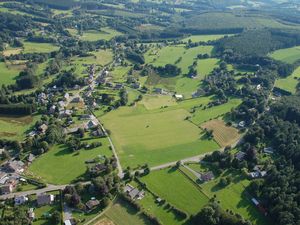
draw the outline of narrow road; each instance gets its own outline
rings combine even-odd
[[[26,191],[13,193],[2,195],[0,195],[0,200],[10,199],[15,197],[18,196],[22,196],[22,195],[26,196],[35,194],[38,195],[47,192],[59,190],[63,190],[67,185],[48,185],[47,187],[40,189]]]

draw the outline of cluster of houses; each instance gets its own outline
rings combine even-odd
[[[38,128],[31,131],[27,134],[27,137],[33,137],[37,135],[41,135],[45,134],[48,128],[48,125],[47,124],[43,124],[38,127]]]
[[[140,189],[136,188],[129,184],[127,184],[124,188],[124,193],[125,193],[133,200],[140,200],[145,197],[145,192],[142,190],[138,190]]]
[[[8,161],[1,167],[0,172],[0,193],[1,195],[8,194],[12,193],[16,188],[19,182],[22,181],[27,181],[22,178],[21,178],[20,174],[24,172],[25,164],[21,161],[12,159]]]
[[[55,196],[52,194],[43,193],[38,195],[37,196],[36,203],[38,207],[44,206],[47,205],[52,205],[55,200]],[[22,205],[26,203],[29,200],[27,196],[21,195],[22,196],[17,196],[14,198],[14,202],[16,206]],[[28,217],[31,221],[35,219],[35,217],[34,208],[29,208],[28,212]]]

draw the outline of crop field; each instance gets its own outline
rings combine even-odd
[[[49,43],[41,43],[29,42],[25,41],[24,43],[23,41],[24,47],[25,48],[21,51],[26,54],[27,53],[47,53],[51,52],[56,51],[60,48],[59,47]]]
[[[173,97],[169,95],[159,95],[153,96],[145,95],[143,98],[141,103],[149,110],[156,109],[167,106],[172,106],[177,104]]]
[[[205,42],[217,40],[222,38],[227,35],[219,34],[221,35],[216,34],[218,35],[193,35],[186,38],[182,39],[182,41],[187,43],[190,39],[193,42]],[[228,35],[226,36],[230,36],[232,35]]]
[[[195,113],[193,113],[193,115],[191,119],[192,122],[198,125],[202,123],[211,119],[214,119],[223,115],[230,111],[231,109],[236,107],[242,102],[241,99],[233,98],[232,98],[226,103],[221,105],[215,106],[209,108],[203,109],[204,108],[197,109]]]
[[[93,30],[85,31],[82,36],[79,36],[80,39],[86,41],[90,41],[105,40],[109,40],[116,36],[123,34],[113,29],[106,27],[105,28],[101,28],[101,31]]]
[[[31,126],[35,124],[35,123],[39,118],[39,116],[30,116],[16,117],[0,116],[0,136],[3,138],[11,140],[17,140],[22,141],[25,137],[25,135],[28,130]]]
[[[279,60],[287,63],[291,63],[291,64],[296,62],[296,61],[300,60],[300,46],[296,46],[296,47],[289,48],[277,50],[270,54],[271,57],[277,60]]]
[[[106,128],[111,131],[111,136],[118,152],[122,165],[134,167],[147,163],[151,166],[160,164],[172,161],[176,161],[183,158],[201,154],[211,151],[218,148],[217,143],[211,140],[208,140],[203,137],[203,131],[185,119],[189,114],[186,110],[179,108],[175,105],[173,110],[170,106],[168,110],[159,109],[148,112],[143,106],[139,105],[135,107],[128,107],[120,108],[100,118]]]
[[[22,48],[10,48],[6,49],[2,52],[3,56],[9,56],[19,54],[22,50]]]
[[[290,92],[293,93],[297,92],[296,91],[296,88],[299,81],[298,80],[300,77],[300,65],[293,73],[293,74],[285,78],[276,80],[275,85],[277,87]]]
[[[232,176],[233,182],[224,188],[219,185],[220,178],[211,181],[201,185],[202,189],[208,196],[212,197],[215,195],[221,206],[224,210],[228,209],[238,213],[242,215],[246,219],[248,219],[256,225],[264,225],[269,224],[265,216],[256,209],[254,205],[251,201],[251,196],[244,190],[250,183],[248,180],[244,179],[241,175],[237,174],[230,174],[227,176]]]
[[[81,149],[77,152],[72,152],[63,145],[56,145],[53,147],[46,153],[42,155],[33,162],[29,168],[29,172],[36,176],[41,178],[46,181],[53,184],[67,184],[73,182],[75,179],[83,176],[86,170],[86,164],[84,163],[86,160],[93,159],[100,155],[110,157],[112,154],[109,148],[109,144],[107,139],[104,138],[100,139],[96,139],[86,140],[87,142],[100,141],[103,145],[94,149],[88,150]]]
[[[12,62],[6,61],[8,62],[0,62],[0,77],[1,75],[0,81],[0,85],[6,84],[4,85],[14,84],[17,77],[22,70],[26,67],[24,63],[17,64]]]
[[[224,121],[215,119],[207,122],[201,125],[202,128],[205,129],[212,130],[214,138],[218,144],[222,147],[225,147],[234,144],[240,137],[238,130],[232,127],[228,126],[225,125]]]
[[[152,191],[157,194],[168,202],[189,214],[195,214],[200,211],[203,206],[208,203],[209,199],[189,180],[182,174],[177,170],[173,168],[169,168],[171,169],[166,169],[152,172],[148,175],[141,178],[142,181],[146,183],[148,188]]]
[[[149,221],[139,213],[128,203],[122,200],[118,200],[104,215],[116,225],[150,225]]]

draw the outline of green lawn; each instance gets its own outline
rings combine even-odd
[[[82,36],[79,36],[80,39],[86,41],[95,41],[103,39],[104,40],[109,40],[116,36],[123,34],[113,29],[106,27],[105,28],[101,28],[101,31],[93,30],[85,31]]]
[[[37,176],[50,183],[55,184],[66,184],[70,183],[79,177],[83,176],[86,170],[86,166],[84,162],[87,160],[92,159],[100,155],[104,155],[109,157],[113,154],[109,149],[109,144],[107,139],[103,138],[99,139],[93,139],[86,142],[98,141],[102,142],[103,146],[90,150],[80,149],[79,154],[71,152],[62,145],[57,145],[53,147],[46,153],[42,155],[37,159],[33,162],[29,168],[29,172]]]
[[[148,95],[144,95],[141,103],[149,110],[156,109],[166,106],[170,106],[177,105],[176,101],[171,97],[173,96],[167,95],[160,95],[154,96]]]
[[[149,221],[139,213],[128,203],[123,200],[118,200],[104,215],[112,221],[113,221],[115,225],[150,225]]]
[[[60,48],[59,47],[49,43],[39,43],[24,41],[23,44],[24,44],[24,48],[22,52],[23,53],[47,53],[51,52],[56,51]]]
[[[16,66],[10,65],[10,63],[0,62],[0,77],[1,75],[0,82],[1,87],[4,83],[6,85],[13,84],[14,84],[16,79],[19,74],[21,70],[21,68]]]
[[[242,102],[241,99],[231,98],[228,102],[224,104],[205,109],[200,108],[196,110],[196,111],[191,118],[191,121],[194,123],[199,125],[200,124],[211,119],[217,118],[218,117],[228,112],[230,112],[231,109],[236,107]]]
[[[196,79],[192,79],[185,76],[184,76],[179,79],[178,79],[176,83],[175,90],[178,94],[183,94],[185,98],[191,98],[193,93],[199,88],[201,81],[198,77]]]
[[[271,57],[277,60],[279,60],[288,63],[294,63],[298,60],[300,60],[300,46],[296,46],[296,47],[289,48],[277,50],[270,54]]]
[[[198,76],[201,80],[202,79],[206,76],[210,74],[213,70],[215,68],[218,66],[219,60],[216,58],[210,58],[206,59],[201,59],[197,61],[197,68]]]
[[[233,182],[229,185],[225,187],[220,187],[219,184],[220,177],[214,180],[201,185],[204,191],[208,196],[213,197],[215,194],[217,199],[220,203],[221,207],[225,210],[229,209],[242,215],[246,219],[250,220],[254,225],[264,225],[269,224],[265,216],[261,213],[259,211],[254,205],[251,200],[251,195],[244,190],[251,183],[236,172],[235,172],[226,174],[233,177]]]
[[[182,39],[182,41],[187,42],[190,40],[193,42],[205,42],[217,40],[222,38],[227,35],[221,35],[223,34],[219,35],[218,34],[216,35],[193,35],[186,38]],[[228,35],[226,36],[230,36],[232,35]]]
[[[182,174],[176,169],[170,168],[171,169],[166,169],[152,172],[148,175],[141,178],[142,181],[146,183],[148,188],[152,191],[157,194],[168,202],[191,215],[191,214],[195,214],[200,211],[203,206],[207,204],[209,199],[189,180]]]
[[[152,166],[172,161],[176,161],[180,159],[209,152],[218,148],[217,143],[203,138],[203,134],[202,130],[185,119],[190,114],[185,110],[176,105],[173,108],[159,109],[147,111],[143,106],[139,105],[135,107],[123,107],[104,115],[101,119],[105,127],[111,131],[111,136],[118,152],[122,165],[136,167],[137,165],[147,163]]]
[[[276,80],[275,85],[277,87],[287,91],[291,92],[292,94],[296,92],[296,88],[299,81],[296,79],[299,79],[300,77],[300,67],[298,67],[293,73],[293,74],[285,78]]]
[[[6,139],[13,140],[23,141],[26,135],[26,133],[35,123],[39,118],[39,116],[30,116],[16,117],[0,116],[0,135],[1,137]]]

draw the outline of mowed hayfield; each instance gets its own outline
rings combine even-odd
[[[0,85],[5,85],[14,84],[16,81],[16,79],[19,74],[22,70],[26,68],[25,62],[23,61],[8,61],[4,62],[0,62]]]
[[[111,221],[112,221],[114,225],[150,225],[151,223],[140,213],[128,203],[123,200],[119,199],[118,199],[109,210],[105,212],[104,217],[104,219],[107,218]],[[102,224],[105,225],[112,225],[111,224],[107,223],[109,224]]]
[[[245,190],[250,183],[250,181],[241,176],[239,173],[229,173],[227,170],[227,173],[221,174],[223,175],[213,180],[208,182],[201,185],[203,192],[211,198],[216,194],[216,198],[220,203],[221,207],[225,210],[231,210],[242,215],[246,219],[250,220],[253,224],[258,225],[270,225],[267,219],[254,205],[251,200],[252,196]],[[234,181],[226,187],[220,187],[219,183],[222,176],[225,177],[230,175]]]
[[[138,105],[134,107],[122,107],[99,118],[106,128],[110,130],[112,139],[116,147],[122,165],[134,167],[147,163],[151,166],[158,165],[205,153],[219,148],[218,144],[214,141],[205,139],[203,130],[196,126],[186,119],[191,114],[185,109],[185,104],[190,107],[191,102],[187,102],[179,105],[170,106],[162,109],[147,110],[144,105]],[[157,108],[157,103],[153,103],[151,107],[155,106]],[[161,102],[162,106],[166,103]]]
[[[182,40],[182,41],[187,43],[190,39],[191,41],[192,42],[205,42],[217,40],[222,38],[226,36],[233,36],[231,35],[225,35],[221,34],[218,34],[214,35],[194,35],[187,37],[183,39]]]
[[[168,95],[153,95],[155,96],[148,95],[144,95],[142,100],[142,104],[149,110],[156,109],[163,107],[170,106],[178,105],[177,104],[175,100],[172,96]]]
[[[237,129],[234,128],[226,125],[223,120],[214,119],[202,124],[201,127],[204,129],[212,130],[214,138],[218,144],[222,147],[230,146],[238,141],[240,137],[240,135]]]
[[[237,107],[240,103],[241,105],[242,100],[240,99],[234,98],[230,98],[227,103],[220,105],[207,108],[204,109],[204,107],[200,108],[198,108],[192,116],[191,119],[192,122],[198,125],[209,120],[217,118],[231,111],[231,109]]]
[[[77,178],[82,177],[86,171],[86,166],[85,161],[93,159],[99,156],[104,156],[111,157],[112,153],[109,149],[109,142],[105,137],[100,139],[96,139],[84,140],[88,143],[96,141],[100,141],[102,144],[102,146],[90,150],[86,150],[82,149],[77,152],[73,152],[71,151],[63,145],[56,145],[50,148],[50,150],[39,157],[31,164],[29,168],[28,173],[40,178],[48,183],[55,184],[68,184],[72,182]]]
[[[270,54],[271,57],[277,60],[279,60],[284,62],[289,63],[291,64],[296,62],[296,61],[300,60],[300,46],[296,46],[296,47],[289,48],[277,50]]]
[[[300,77],[300,65],[291,75],[285,78],[276,80],[275,85],[277,87],[290,92],[293,94],[296,92],[297,85],[299,81],[298,80]]]
[[[192,48],[186,49],[184,45],[176,45],[174,46],[168,46],[160,48],[154,47],[147,51],[145,55],[145,60],[146,62],[155,66],[163,66],[167,64],[175,64],[180,68],[181,68],[183,74],[189,73],[188,72],[188,67],[192,65],[194,61],[195,61],[198,54],[211,54],[213,50],[213,46],[208,45],[206,46],[199,46]],[[178,59],[181,57],[181,60]],[[174,62],[179,61],[176,63]]]
[[[56,51],[60,48],[59,47],[54,45],[50,43],[40,43],[24,41],[23,43],[24,47],[23,48],[22,53],[26,54],[27,53],[47,53],[51,52]]]
[[[181,173],[177,169],[173,168],[168,168],[170,169],[166,169],[152,172],[148,175],[141,178],[142,182],[146,183],[147,187],[148,188],[155,193],[160,197],[175,206],[184,211],[190,215],[195,214],[201,210],[201,208],[207,204],[210,199],[205,195],[189,180]]]
[[[82,35],[78,36],[79,38],[80,39],[86,41],[90,41],[105,40],[109,40],[116,36],[121,35],[122,33],[116,30],[112,29],[108,27],[104,27],[106,28],[101,28],[101,31],[97,30],[92,30],[84,31]],[[72,34],[72,35],[76,35],[75,29],[75,31],[69,30]]]
[[[39,118],[39,116],[27,116],[17,117],[1,116],[0,114],[0,136],[5,139],[23,141],[26,135],[26,133],[35,123]]]

